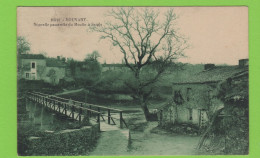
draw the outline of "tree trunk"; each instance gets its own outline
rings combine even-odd
[[[144,101],[142,104],[141,102],[141,107],[144,113],[146,121],[149,121],[150,119],[150,113],[146,103]]]

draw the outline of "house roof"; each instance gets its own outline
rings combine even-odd
[[[226,79],[235,75],[237,75],[244,72],[248,72],[248,68],[247,66],[243,67],[235,66],[217,66],[213,68],[208,70],[205,70],[189,77],[185,78],[178,82],[173,83],[176,84],[180,84],[197,83],[212,83],[222,81]]]
[[[49,67],[65,67],[66,65],[66,63],[55,58],[47,58],[46,61],[46,66]]]
[[[20,53],[19,58],[24,59],[45,59],[44,55],[40,54],[21,54]]]
[[[240,101],[238,102],[244,101],[248,102],[249,93],[248,86],[249,88],[248,81],[248,71],[246,72],[240,73],[239,75],[235,75],[231,77],[232,81],[233,81],[232,84],[228,84],[228,81],[222,82],[220,86],[221,90],[220,94],[221,94],[220,96],[222,100],[227,101],[235,102]]]

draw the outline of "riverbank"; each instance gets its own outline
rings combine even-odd
[[[92,121],[87,125],[83,126],[77,121],[70,119],[63,115],[55,113],[42,106],[36,104],[35,102],[29,101],[26,102],[25,99],[20,99],[20,101],[18,104],[18,120],[17,124],[18,128],[18,155],[23,156],[27,156],[34,155],[38,156],[63,155],[87,155],[95,146],[97,140],[99,136],[99,124]]]

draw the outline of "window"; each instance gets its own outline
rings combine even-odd
[[[194,119],[192,117],[192,108],[189,108],[189,120],[190,120]]]
[[[31,67],[33,69],[35,69],[35,62],[32,62]]]
[[[26,73],[26,78],[29,78],[29,73]]]
[[[191,88],[187,88],[187,95],[186,93],[187,97],[187,101],[190,101],[190,98]]]

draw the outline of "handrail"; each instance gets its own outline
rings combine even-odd
[[[52,106],[58,106],[54,104],[56,103],[61,103],[61,105],[59,104],[58,105],[60,109],[60,105],[63,109],[64,107],[65,113],[66,115],[66,108],[67,104],[69,106],[69,110],[71,110],[72,118],[74,118],[74,112],[79,113],[77,117],[81,117],[79,116],[82,115],[82,110],[89,112],[98,114],[98,116],[97,121],[100,122],[100,117],[102,117],[104,121],[105,121],[103,117],[104,116],[108,118],[108,123],[109,125],[111,120],[115,125],[114,119],[119,120],[120,120],[120,128],[124,128],[123,127],[124,124],[128,129],[128,127],[124,119],[123,118],[123,114],[122,116],[123,111],[118,109],[110,108],[93,104],[86,103],[69,99],[58,97],[54,95],[50,95],[38,92],[28,92],[29,95],[30,93],[33,97],[34,96],[35,101],[41,101],[41,105],[45,103],[47,107],[47,103],[45,102],[49,102],[49,105]],[[118,118],[111,116],[111,111],[115,111],[119,112],[120,115],[119,118]],[[107,115],[100,112],[100,108],[107,109]],[[86,107],[86,105],[92,106],[94,107],[98,107],[98,111]],[[65,100],[69,102],[64,102],[64,101]],[[38,97],[39,99],[36,98]],[[59,101],[62,100],[63,100],[63,101]],[[97,115],[92,115],[95,116]],[[79,105],[80,103],[80,107]],[[83,106],[84,104],[84,108]],[[52,97],[54,98],[51,98]],[[58,99],[55,99],[56,98]],[[71,103],[72,102],[74,103]],[[72,106],[72,109],[71,108]],[[79,110],[81,111],[78,111]]]
[[[80,109],[84,109],[92,112],[101,114],[101,113],[92,109],[87,108],[85,107],[81,107],[70,103],[64,102],[57,100],[49,98],[46,99],[54,101],[56,102],[63,103],[72,107],[75,107]],[[31,94],[46,98],[46,97],[39,94],[35,94],[35,93],[28,92],[28,93],[32,93]]]
[[[74,100],[70,99],[62,98],[54,95],[50,95],[38,92],[34,92],[36,93],[49,96],[61,99],[69,101],[72,100],[70,101],[76,102],[81,104],[84,103],[82,104],[86,104],[96,107],[105,109],[109,110],[107,109],[115,111],[122,112],[123,110],[112,108],[102,106],[89,103],[86,103]]]
[[[101,108],[105,109],[109,110],[107,109],[119,112],[123,112],[123,110],[112,108],[110,108],[102,106],[89,103],[85,103],[92,106]]]

